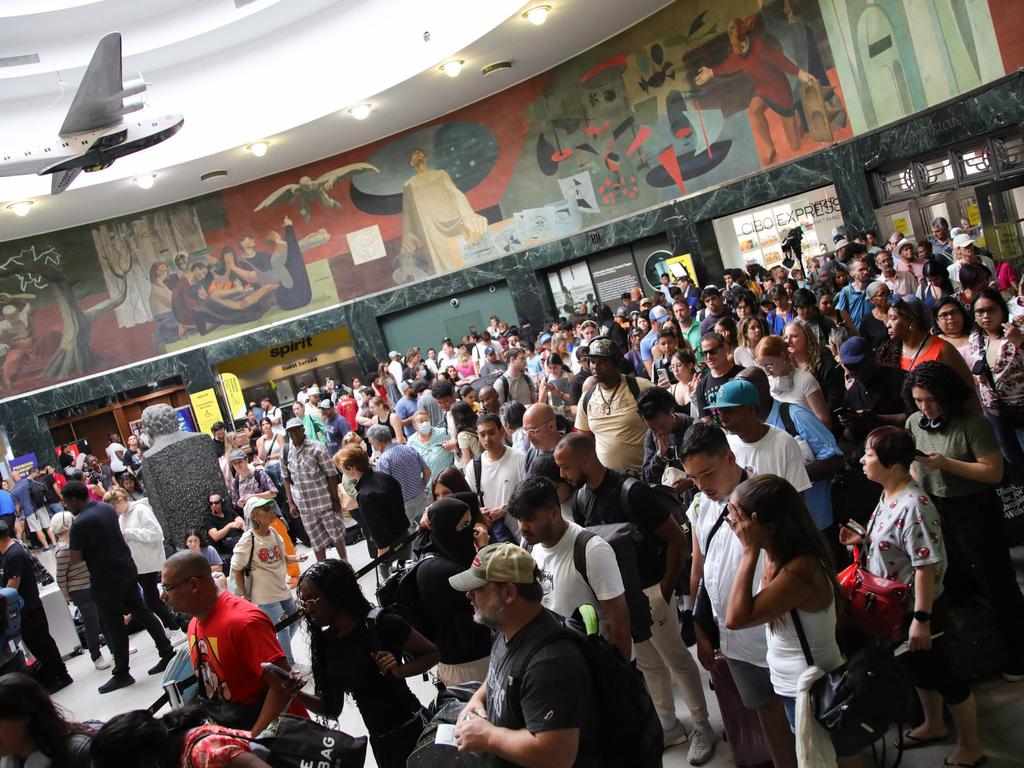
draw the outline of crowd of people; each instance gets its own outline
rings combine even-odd
[[[719,746],[699,668],[730,676],[776,767],[796,766],[806,724],[796,717],[807,669],[836,670],[851,652],[841,631],[844,603],[836,575],[855,549],[864,572],[907,586],[901,662],[918,693],[923,717],[900,736],[908,749],[951,738],[946,766],[978,766],[985,760],[970,682],[950,657],[951,613],[978,601],[1006,651],[1001,674],[1008,681],[1024,681],[1024,602],[1011,565],[998,487],[1024,482],[1024,316],[1016,274],[981,251],[971,237],[938,219],[928,240],[837,235],[833,251],[807,264],[725,270],[721,287],[665,276],[651,297],[632,289],[617,308],[587,307],[536,329],[491,317],[489,327],[431,348],[394,352],[363,380],[303,384],[294,403],[252,402],[243,422],[215,425],[212,436],[225,483],[168,558],[159,524],[144,497],[145,451],[112,435],[107,471],[71,466],[17,482],[0,504],[4,583],[22,597],[22,636],[51,692],[71,682],[48,640],[30,565],[13,531],[57,548],[58,583],[83,614],[96,667],[109,664],[95,641],[101,626],[115,662],[103,692],[132,684],[122,614],[136,616],[161,650],[160,673],[173,654],[165,630],[186,629],[204,703],[159,719],[142,712],[117,716],[93,736],[96,765],[116,764],[120,747],[146,743],[162,755],[155,764],[199,765],[262,765],[248,738],[272,731],[281,714],[338,716],[347,694],[360,710],[378,766],[404,766],[430,715],[405,681],[433,670],[441,688],[479,682],[453,729],[457,750],[491,755],[491,765],[605,766],[594,673],[560,622],[596,609],[601,636],[643,681],[660,725],[664,750],[685,743],[690,765],[708,763]],[[385,585],[398,563],[400,604],[374,605],[347,559],[358,529]],[[45,737],[26,732],[13,755],[66,753],[86,729],[50,713]],[[298,611],[306,625],[311,667],[295,668],[296,624],[275,625]],[[48,712],[45,694],[33,691],[20,710],[0,693],[0,721],[25,719],[25,706]],[[867,766],[864,754],[838,746],[815,765]],[[308,545],[317,561],[301,572],[294,541]],[[0,688],[32,685],[16,674],[0,678]]]

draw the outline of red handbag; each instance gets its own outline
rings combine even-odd
[[[854,563],[838,574],[837,580],[847,602],[847,616],[852,624],[863,631],[890,642],[898,642],[901,638],[911,592],[909,585],[874,575],[861,567],[859,548],[853,547]]]

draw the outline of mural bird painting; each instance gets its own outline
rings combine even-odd
[[[312,216],[312,204],[317,203],[335,210],[340,210],[343,206],[328,195],[336,183],[350,176],[367,171],[379,173],[379,169],[369,163],[353,163],[330,171],[314,180],[307,176],[301,176],[297,183],[285,185],[274,191],[255,208],[256,212],[275,205],[291,203],[298,198],[300,211],[306,223],[310,223]]]

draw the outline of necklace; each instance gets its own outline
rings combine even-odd
[[[611,415],[612,405],[622,382],[621,376],[614,390],[610,399],[606,399],[604,395],[604,391],[600,384],[597,384],[598,394],[603,404],[602,406],[604,415]]]

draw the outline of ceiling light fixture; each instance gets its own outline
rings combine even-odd
[[[439,69],[445,74],[450,77],[453,78],[457,77],[460,73],[465,62],[460,59],[453,59],[442,65]]]
[[[18,201],[7,206],[7,208],[17,216],[22,217],[26,216],[30,211],[33,201]]]
[[[372,110],[372,105],[368,103],[363,103],[351,107],[348,111],[353,118],[359,120],[365,120],[370,114]]]
[[[200,181],[204,182],[226,177],[228,176],[228,170],[219,169],[214,171],[206,172],[200,176]]]
[[[146,190],[151,189],[154,185],[156,177],[156,174],[144,174],[133,179],[134,183],[141,189]]]
[[[523,18],[530,22],[532,24],[538,26],[544,24],[552,7],[548,5],[540,5],[530,9],[523,14]]]
[[[265,141],[260,141],[251,144],[246,147],[255,157],[262,157],[267,153],[269,146],[269,142]]]

